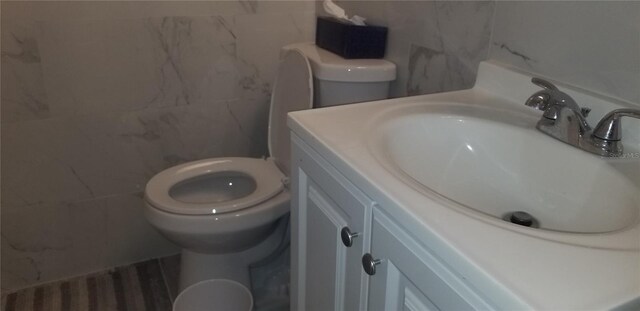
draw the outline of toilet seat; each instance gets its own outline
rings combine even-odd
[[[167,169],[156,175],[147,183],[145,194],[145,200],[154,207],[173,214],[190,215],[207,215],[228,213],[250,207],[268,200],[283,191],[285,176],[278,168],[272,159],[259,159],[251,158],[231,157],[229,158],[213,158],[190,162]],[[217,173],[236,173],[251,178],[255,183],[255,190],[248,195],[226,201],[194,203],[180,201],[171,196],[171,189],[181,183],[190,181],[194,182],[198,178]]]
[[[169,168],[155,175],[146,185],[145,198],[150,207],[176,215],[207,215],[228,213],[255,206],[268,200],[283,192],[285,178],[290,174],[290,136],[287,124],[287,112],[310,109],[313,101],[313,79],[309,63],[303,53],[296,48],[286,48],[279,65],[277,78],[274,85],[269,114],[268,143],[270,158],[260,159],[239,157],[227,158],[213,158],[191,162]]]

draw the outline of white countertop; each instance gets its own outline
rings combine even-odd
[[[571,234],[525,228],[521,230],[509,224],[499,225],[449,207],[440,200],[424,194],[410,187],[381,165],[370,152],[367,143],[369,123],[389,107],[431,101],[452,101],[467,102],[472,99],[482,105],[511,106],[520,98],[495,94],[501,89],[514,90],[507,86],[509,79],[518,82],[527,80],[526,75],[510,71],[490,63],[483,63],[476,86],[468,90],[295,112],[290,114],[289,125],[292,131],[317,151],[398,222],[418,240],[431,249],[445,263],[482,296],[503,309],[529,309],[564,310],[609,309],[633,300],[640,305],[640,227],[638,223],[620,231],[603,234]],[[535,88],[523,86],[519,93],[532,94]],[[611,107],[596,108],[596,116]],[[522,105],[521,111],[527,113],[535,113]],[[580,95],[569,93],[578,100]],[[500,78],[507,82],[496,83]]]

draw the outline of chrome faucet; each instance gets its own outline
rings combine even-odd
[[[543,117],[550,120],[559,121],[563,121],[560,117],[563,109],[570,109],[575,117],[581,133],[585,133],[591,129],[586,119],[590,111],[590,108],[580,108],[577,104],[569,95],[561,91],[553,84],[545,80],[533,77],[531,82],[545,89],[533,94],[525,103],[527,106],[535,108],[544,112]]]
[[[632,109],[619,109],[609,112],[598,124],[595,129],[591,128],[586,119],[591,109],[579,106],[569,95],[561,91],[553,84],[545,80],[533,77],[531,82],[543,88],[529,97],[525,103],[527,106],[535,108],[544,112],[542,117],[537,124],[536,128],[549,136],[586,151],[607,157],[613,157],[620,156],[624,150],[621,141],[621,126],[620,118],[624,116],[640,118],[640,110]]]

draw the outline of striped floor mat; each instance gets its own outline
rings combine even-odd
[[[171,311],[171,301],[162,274],[158,260],[151,260],[129,266],[118,268],[110,271],[25,289],[2,297],[2,311],[147,311]]]

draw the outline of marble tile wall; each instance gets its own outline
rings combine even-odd
[[[147,225],[142,213],[142,191],[147,180],[156,173],[175,164],[206,157],[225,156],[263,156],[266,152],[266,132],[269,97],[277,66],[279,47],[289,43],[313,40],[315,6],[312,1],[280,2],[235,1],[217,2],[99,2],[2,2],[1,15],[2,75],[1,120],[2,288],[4,292],[36,284],[175,253],[179,250]]]
[[[496,5],[495,21],[489,57],[500,62],[584,88],[628,101],[636,105],[640,105],[640,1],[498,1]]]
[[[389,27],[386,58],[397,65],[398,79],[391,84],[391,97],[398,97],[464,89],[473,86],[479,62],[487,58],[495,3],[491,1],[344,1],[334,1],[344,8],[349,15],[357,14],[366,18],[370,23]],[[316,7],[318,14],[324,14],[320,0]]]
[[[367,18],[370,23],[389,27],[388,45],[386,58],[396,63],[398,67],[398,79],[392,84],[392,96],[396,97],[470,88],[474,82],[478,63],[486,59],[492,59],[527,71],[532,72],[636,104],[640,103],[640,15],[640,2],[636,1],[407,1],[400,0],[369,1],[334,1],[347,10],[348,15],[357,14]],[[325,15],[320,1],[316,1],[316,9],[319,15]]]

